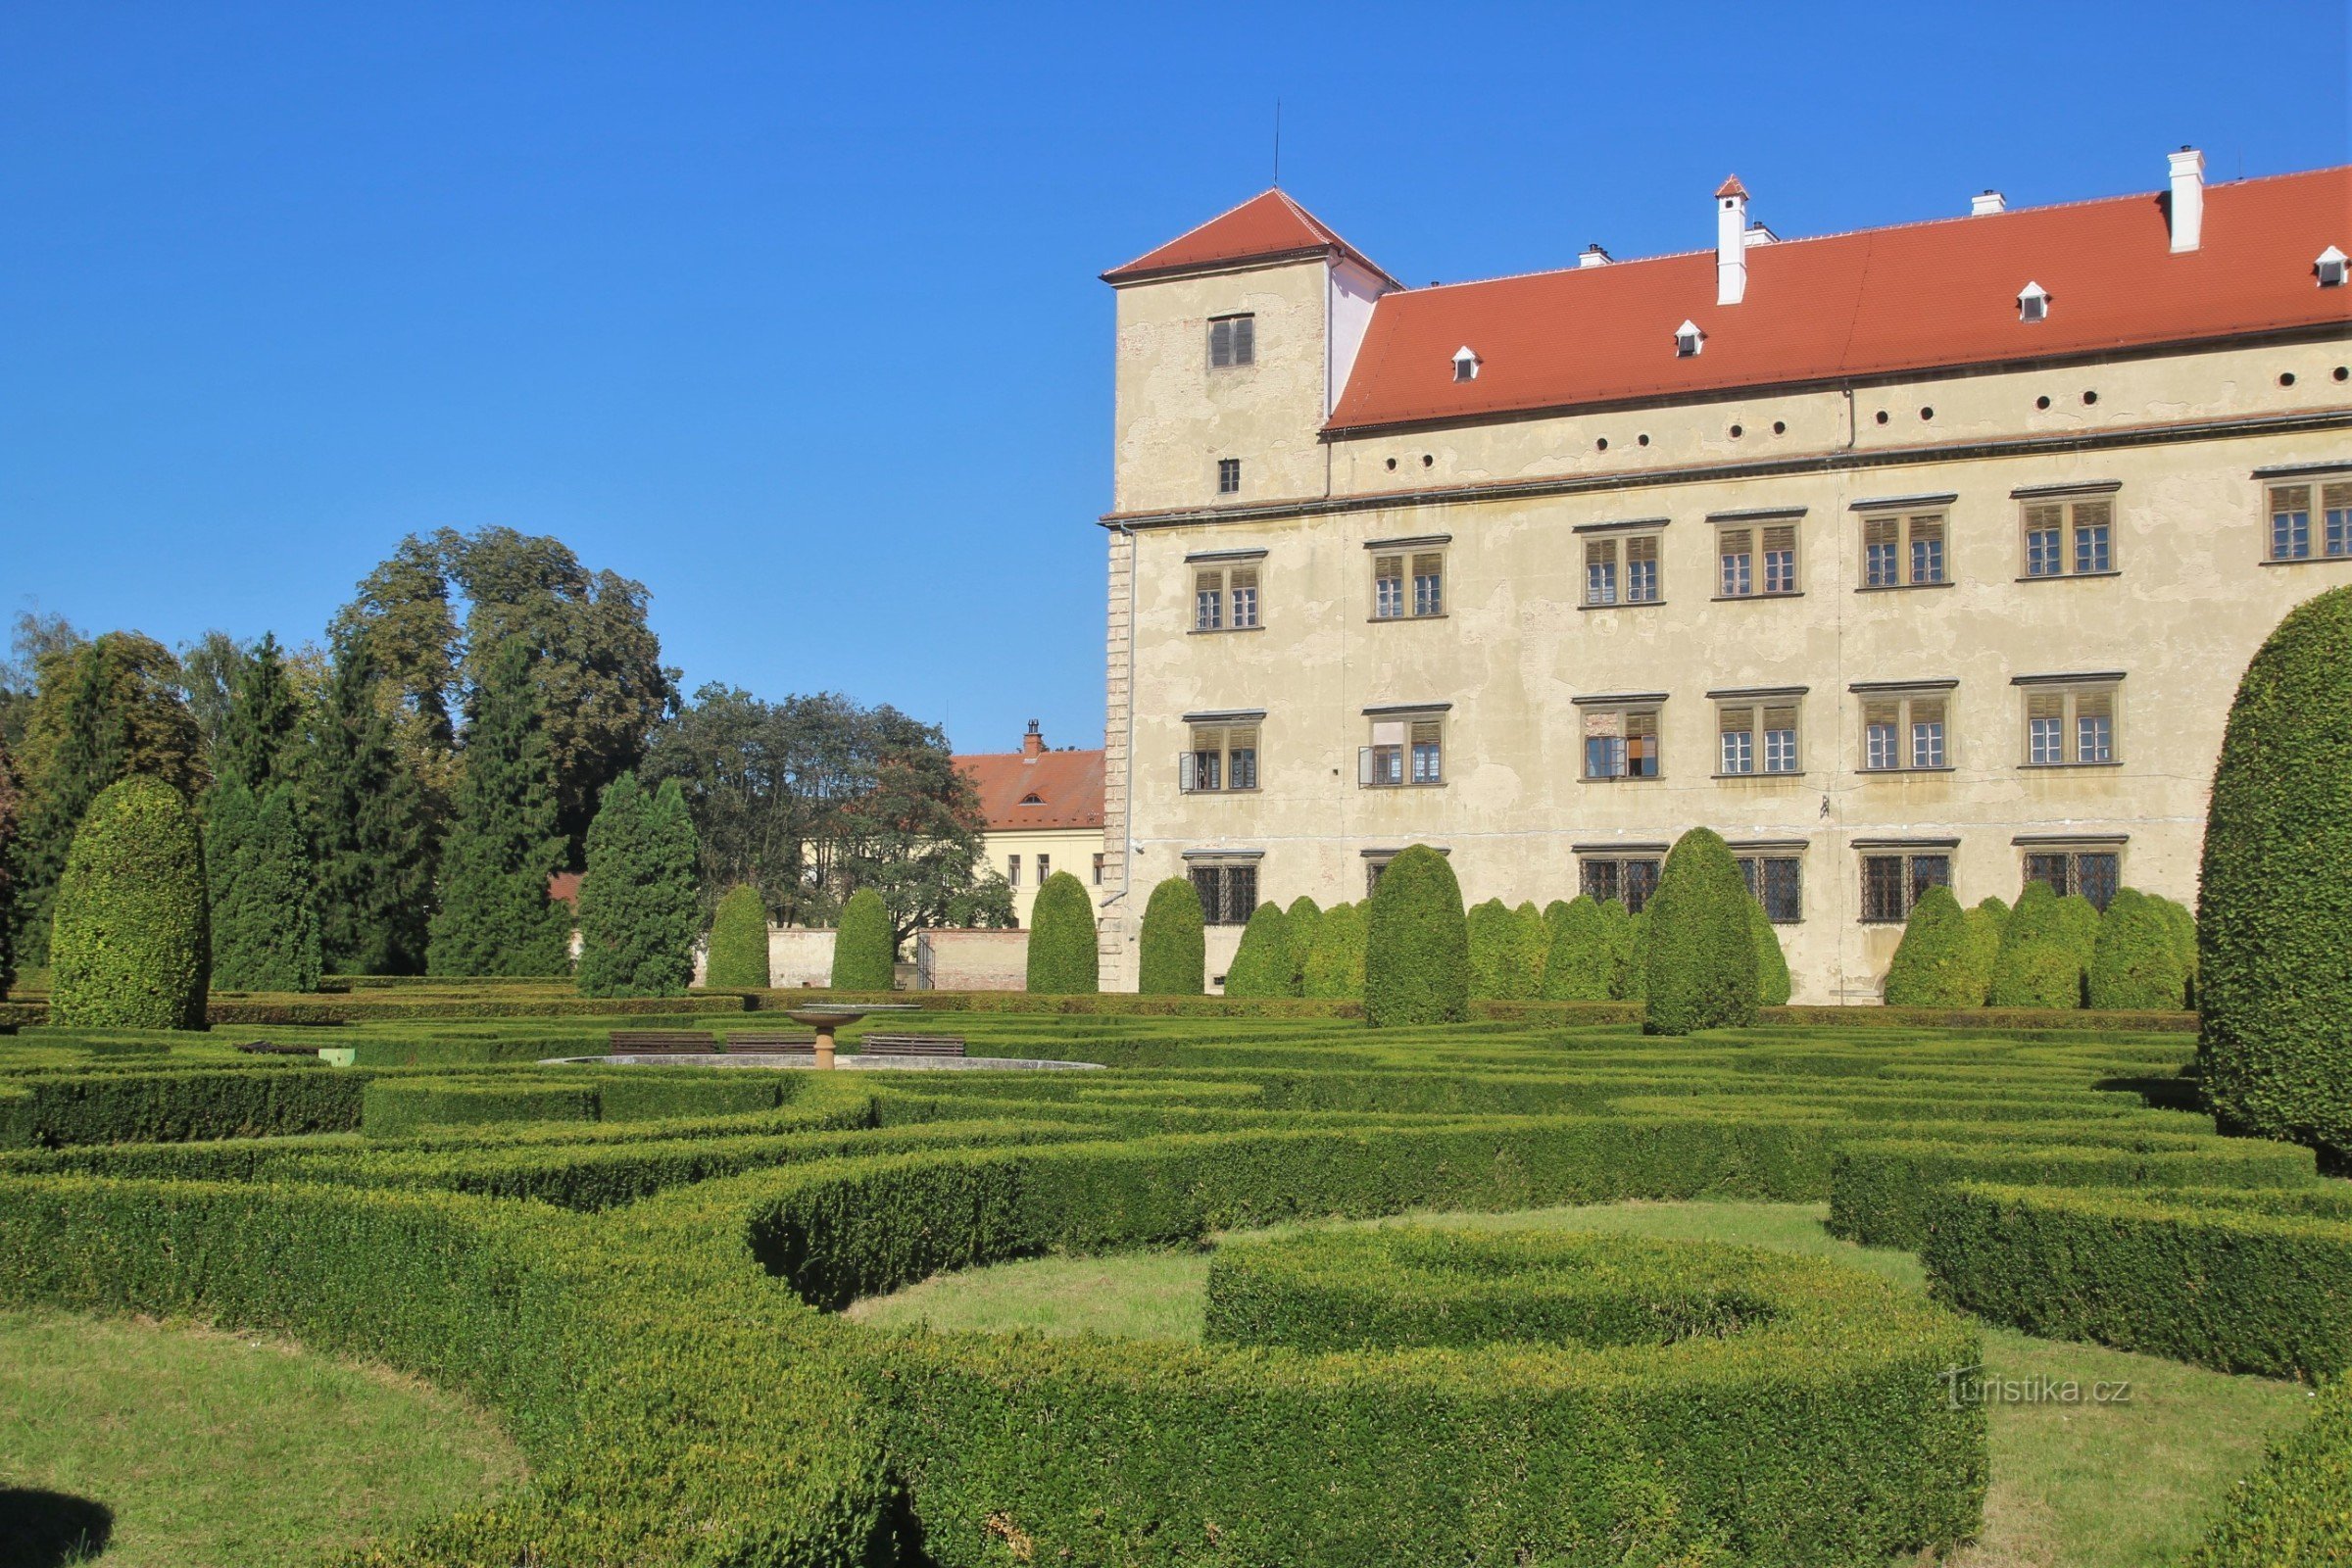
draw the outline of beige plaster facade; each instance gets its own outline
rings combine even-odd
[[[1874,1002],[1901,927],[1864,918],[1865,858],[1943,856],[1961,901],[2018,897],[2029,853],[2114,855],[2124,884],[2193,902],[2207,788],[2230,696],[2252,651],[2295,603],[2352,579],[2352,558],[2272,564],[2267,494],[2277,469],[2352,468],[2352,328],[2079,359],[1378,431],[1324,432],[1358,332],[1344,298],[1364,276],[1339,256],[1119,286],[1115,502],[1108,528],[1104,988],[1131,990],[1141,906],[1156,881],[1219,859],[1255,866],[1258,899],[1361,900],[1370,859],[1416,841],[1446,849],[1468,901],[1574,898],[1588,858],[1651,855],[1696,824],[1798,869],[1798,917],[1779,926],[1800,1002]],[[2028,577],[2026,509],[2085,498],[2113,507],[2108,564],[2096,574]],[[2104,690],[2114,706],[2105,760],[2031,763],[2029,700]],[[1793,771],[1725,776],[1717,696],[1796,710]],[[1941,584],[1868,587],[1865,521],[1913,514],[1943,519]],[[1865,705],[1923,694],[1947,706],[1935,767],[1866,767]],[[1723,598],[1720,532],[1769,524],[1794,529],[1796,593]],[[1658,715],[1658,775],[1588,780],[1584,744],[1617,700],[1639,695]],[[1257,730],[1254,789],[1186,790],[1195,715],[1235,715]],[[1441,725],[1440,783],[1365,786],[1379,709]],[[1658,602],[1588,608],[1587,544],[1655,536]],[[1374,560],[1395,553],[1443,555],[1443,613],[1374,619]],[[1197,629],[1197,557],[1250,562],[1256,572],[1256,625]],[[1201,344],[1210,318],[1245,310],[1256,317],[1255,365],[1209,369]],[[1221,972],[1239,928],[1212,928],[1209,972]],[[1218,494],[1217,460],[1242,460],[1239,492]]]

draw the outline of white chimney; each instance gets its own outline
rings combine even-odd
[[[1578,268],[1583,269],[1599,267],[1609,265],[1613,259],[1602,246],[1595,242],[1588,246],[1578,259]]]
[[[1747,193],[1736,174],[1727,179],[1717,191],[1718,215],[1717,256],[1718,262],[1718,306],[1738,305],[1743,298],[1748,270],[1745,261]]]
[[[2005,199],[2000,191],[1988,189],[1972,198],[1971,216],[1987,216],[2005,212]]]
[[[2204,189],[2204,161],[2200,151],[2186,146],[2170,156],[2170,194],[2171,253],[2178,254],[2197,251],[2200,247]]]

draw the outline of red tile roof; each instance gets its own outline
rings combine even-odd
[[[1327,428],[1346,429],[2039,359],[2338,323],[2352,319],[2352,289],[2317,287],[2313,261],[2330,243],[2352,249],[2352,167],[2208,186],[2199,251],[2171,255],[2165,197],[2136,195],[1751,246],[1743,304],[1717,307],[1714,251],[1395,293],[1378,301],[1360,353]],[[2034,281],[2052,296],[2046,320],[2021,323],[2016,295]],[[1677,359],[1673,332],[1688,318],[1706,332],[1701,354]],[[1466,343],[1482,360],[1475,380],[1454,381],[1451,357]]]
[[[1114,283],[1232,265],[1243,262],[1337,253],[1349,258],[1394,285],[1393,277],[1279,189],[1270,189],[1129,263],[1102,274],[1103,280]]]
[[[957,755],[955,764],[971,776],[979,792],[988,830],[1102,828],[1103,822],[1104,783],[1102,750]]]

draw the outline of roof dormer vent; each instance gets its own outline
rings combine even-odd
[[[2030,281],[2017,296],[2020,321],[2031,323],[2042,321],[2047,317],[2051,296],[2037,282]]]
[[[1588,246],[1584,252],[1580,254],[1577,265],[1580,269],[1599,267],[1608,265],[1614,260],[1600,244],[1596,242]]]
[[[1744,234],[1744,245],[1748,248],[1753,248],[1770,245],[1778,242],[1779,236],[1759,220],[1749,223]]]
[[[2348,259],[2343,249],[2331,244],[2315,260],[2315,271],[2320,287],[2341,287],[2347,282]]]
[[[1452,358],[1453,379],[1457,382],[1466,382],[1477,378],[1482,362],[1470,347],[1463,345]]]
[[[1971,216],[1987,216],[1999,214],[2005,211],[2005,198],[2001,192],[1989,188],[1972,198]]]
[[[1697,356],[1701,351],[1705,334],[1693,321],[1686,319],[1675,331],[1675,348],[1677,357],[1689,358]]]

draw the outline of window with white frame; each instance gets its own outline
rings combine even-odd
[[[2111,679],[2080,682],[2024,681],[2025,765],[2039,767],[2105,764],[2120,760],[2117,725],[2120,685]]]
[[[1021,885],[1022,858],[1019,854],[1008,855],[1006,877],[1008,886],[1016,889]]]
[[[2112,497],[2103,493],[2095,496],[2028,499],[2021,510],[2026,578],[2106,574],[2117,569],[2114,543],[2115,507]]]
[[[1861,923],[1895,924],[1904,923],[1920,897],[1931,888],[1951,886],[1951,858],[1947,848],[1914,850],[1891,848],[1866,850],[1861,857]]]
[[[1180,790],[1184,793],[1250,791],[1258,788],[1258,729],[1254,721],[1229,724],[1202,723],[1192,726],[1191,747],[1179,757]]]
[[[1441,550],[1374,555],[1374,617],[1380,619],[1430,617],[1445,613],[1445,555]]]
[[[1637,779],[1658,777],[1663,763],[1660,743],[1661,709],[1654,700],[1627,703],[1582,704],[1584,739],[1583,777],[1588,780]]]
[[[1774,924],[1793,924],[1802,922],[1802,891],[1801,858],[1793,854],[1757,851],[1737,853],[1736,858],[1750,896],[1763,906],[1768,919]]]
[[[1658,603],[1660,598],[1660,535],[1652,532],[1587,538],[1585,545],[1585,604],[1592,607]]]
[[[2120,887],[2120,853],[2112,848],[2083,849],[2052,846],[2031,849],[2024,855],[2022,889],[2040,881],[2061,897],[2080,895],[2103,912]]]
[[[2269,561],[2285,562],[2352,557],[2352,475],[2327,481],[2273,484],[2268,487]]]
[[[1781,695],[1768,700],[1742,697],[1718,699],[1719,774],[1730,776],[1755,774],[1792,774],[1799,771],[1797,736],[1798,708],[1794,696]]]
[[[1940,585],[1949,581],[1946,560],[1947,519],[1943,513],[1867,515],[1863,521],[1863,586],[1874,589]]]
[[[1947,733],[1949,690],[1940,688],[1912,691],[1872,691],[1862,701],[1863,769],[1873,771],[1940,770],[1952,766]]]
[[[1663,860],[1652,853],[1610,854],[1597,853],[1580,855],[1580,892],[1599,902],[1617,901],[1631,913],[1639,914],[1655,890]]]
[[[1106,853],[1095,853],[1092,858],[1092,882],[1095,887],[1104,886]]]
[[[1370,788],[1432,786],[1444,783],[1444,715],[1436,712],[1372,715],[1369,745],[1359,749],[1359,786]]]
[[[1042,888],[1052,875],[1051,855],[1042,853],[1037,856],[1036,875],[1038,886]]]
[[[1245,926],[1257,904],[1258,868],[1256,860],[1197,858],[1188,860],[1188,872],[1201,903],[1203,922],[1213,926]]]
[[[1797,592],[1797,529],[1793,522],[1754,526],[1724,526],[1718,530],[1719,598],[1787,597]]]
[[[1243,314],[1213,318],[1209,321],[1209,362],[1211,369],[1247,367],[1254,362],[1254,319],[1252,315]]]
[[[1259,626],[1259,568],[1254,563],[1244,564],[1196,566],[1195,573],[1195,631],[1247,630]]]

